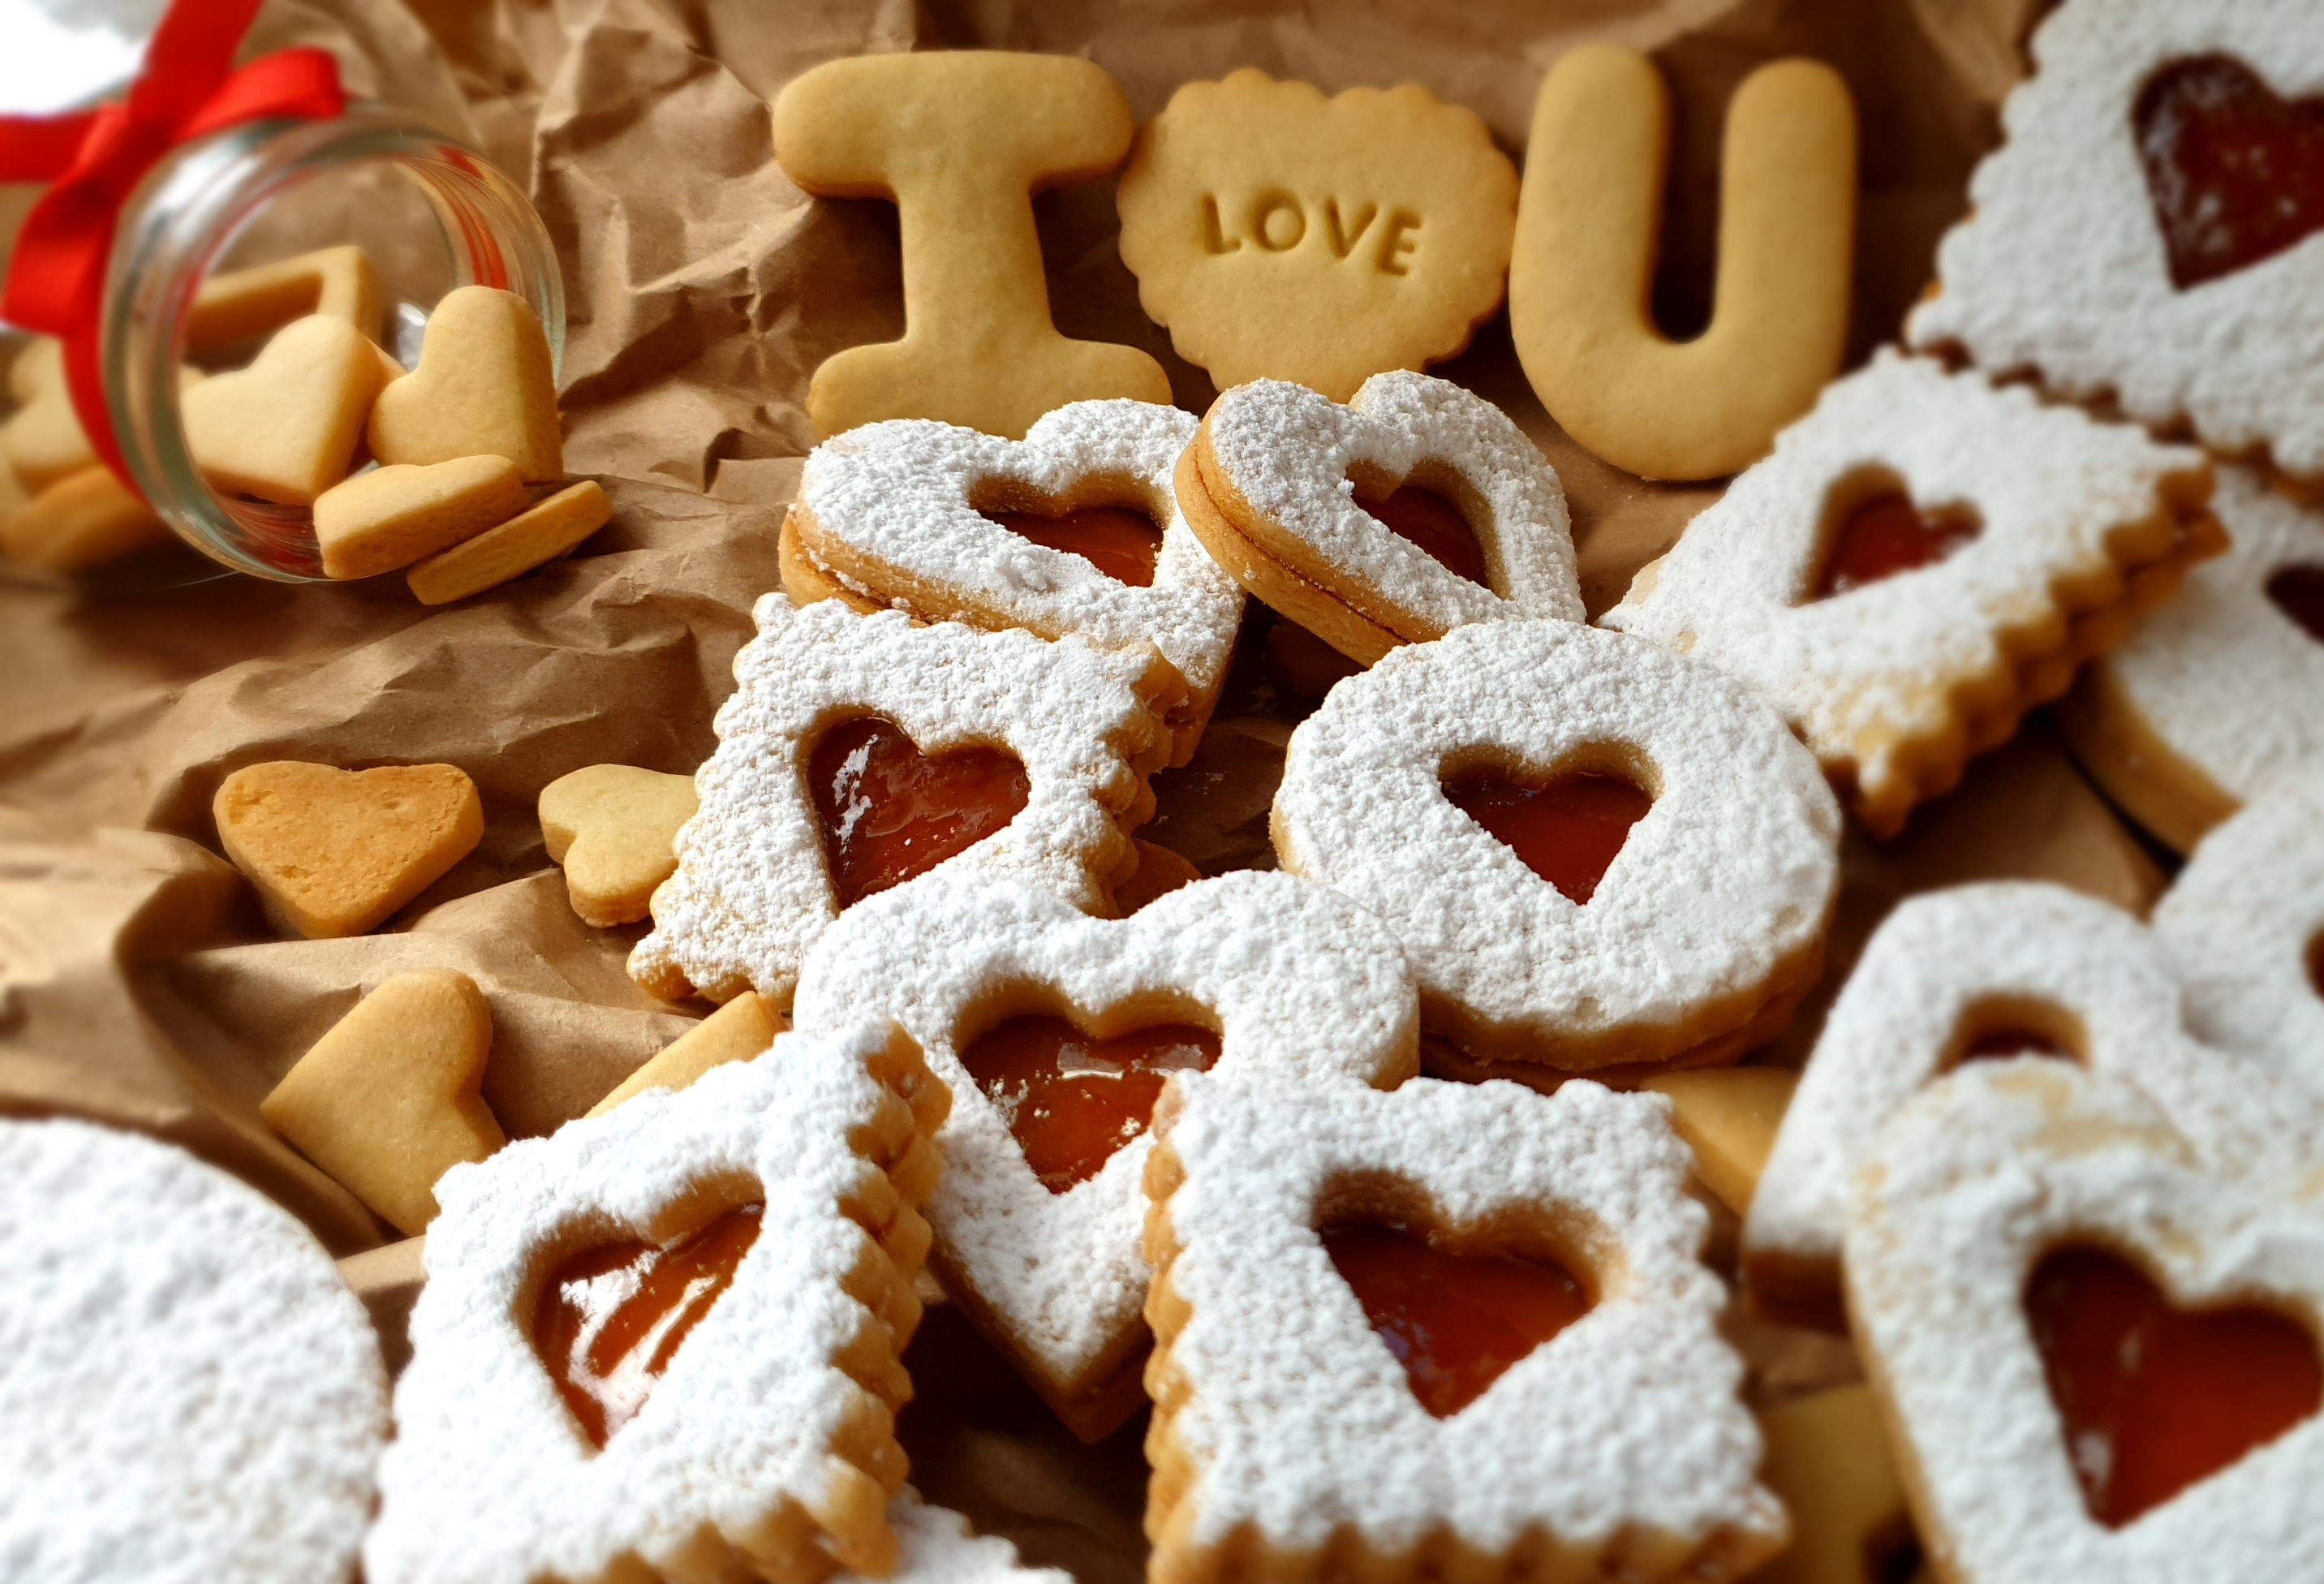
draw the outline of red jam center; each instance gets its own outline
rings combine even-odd
[[[2133,111],[2134,130],[2175,288],[2186,290],[2255,264],[2294,246],[2324,226],[2324,97],[2286,102],[2240,60],[2223,55],[2206,55],[2176,61],[2150,79]]]
[[[2026,1055],[2070,1059],[2070,1053],[2045,1034],[2022,1027],[2004,1027],[1979,1033],[1965,1047],[1958,1059],[1961,1063],[2007,1058]]]
[[[2025,1289],[2025,1312],[2064,1425],[2069,1454],[2092,1515],[2109,1527],[2120,1527],[2282,1434],[2318,1411],[2324,1391],[2315,1340],[2304,1328],[2273,1310],[2252,1306],[2196,1311],[2178,1310],[2140,1269],[2107,1251],[2070,1248],[2045,1257]]]
[[[1978,536],[1979,524],[1958,510],[1926,513],[1901,491],[1877,494],[1856,508],[1840,526],[1819,580],[1815,597],[1823,599],[1937,563]]]
[[[1151,520],[1137,511],[1120,507],[1096,506],[1075,509],[1056,517],[1013,511],[982,513],[990,520],[1038,544],[1082,557],[1109,577],[1130,586],[1150,587],[1163,535]]]
[[[1513,1255],[1456,1253],[1398,1223],[1343,1225],[1323,1231],[1323,1245],[1340,1275],[1354,1294],[1372,1328],[1405,1368],[1416,1398],[1434,1417],[1449,1418],[1482,1395],[1504,1372],[1588,1312],[1591,1300],[1572,1274],[1553,1259]]]
[[[624,1239],[584,1250],[559,1265],[541,1288],[533,1326],[534,1349],[567,1405],[595,1446],[600,1449],[640,1412],[687,1335],[721,1298],[760,1232],[762,1206],[754,1202],[726,1211],[701,1229],[667,1248]]]
[[[1357,501],[1365,511],[1459,576],[1480,585],[1487,584],[1485,557],[1471,528],[1458,509],[1440,494],[1419,486],[1404,483],[1382,499]]]
[[[928,757],[894,723],[869,715],[844,723],[826,732],[810,755],[809,785],[817,809],[828,869],[841,908],[918,875],[1007,826],[1029,799],[1029,779],[1021,763],[1005,751],[978,747]]]
[[[2281,612],[2319,642],[2324,644],[2324,566],[2295,565],[2275,571],[2264,585],[2267,597]]]
[[[1489,773],[1464,777],[1443,784],[1445,798],[1511,850],[1535,873],[1577,904],[1586,904],[1626,841],[1629,829],[1650,810],[1651,799],[1623,778],[1592,773],[1564,774],[1536,786]]]
[[[1165,1082],[1173,1071],[1208,1070],[1219,1056],[1218,1035],[1194,1025],[1154,1025],[1103,1039],[1093,1037],[1062,1018],[1028,1015],[1006,1021],[975,1039],[960,1055],[971,1076],[1008,1121],[1036,1175],[1050,1193],[1060,1193],[1094,1175],[1113,1154],[1144,1132]]]

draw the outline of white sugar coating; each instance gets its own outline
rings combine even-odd
[[[1002,747],[1018,757],[1029,778],[1028,802],[1008,826],[929,870],[1014,875],[1053,889],[1086,911],[1109,906],[1103,879],[1128,849],[1117,816],[1134,802],[1139,777],[1130,760],[1159,738],[1161,724],[1148,706],[1158,658],[1152,649],[1102,650],[1077,638],[1049,643],[1025,631],[988,633],[954,622],[918,627],[898,611],[862,617],[835,600],[795,611],[779,594],[761,598],[754,612],[760,633],[734,659],[739,687],[715,717],[720,745],[695,777],[701,807],[676,836],[677,871],[653,895],[654,926],[630,956],[631,973],[652,989],[674,972],[715,1000],[749,988],[787,1006],[803,955],[838,913],[807,775],[815,742],[828,727],[866,713],[886,716],[927,755],[971,745]]]
[[[1459,1016],[1531,1036],[1683,1026],[1708,1001],[1746,994],[1820,942],[1837,885],[1840,811],[1814,761],[1772,711],[1719,672],[1623,635],[1556,621],[1480,624],[1393,652],[1366,673],[1343,680],[1292,737],[1273,813],[1277,851],[1286,869],[1343,890],[1387,920],[1412,959],[1425,1008],[1448,1003]],[[1633,761],[1653,806],[1628,833],[1586,907],[1572,903],[1442,795],[1445,769],[1508,760],[1543,772],[1610,746]]]
[[[1090,920],[1054,897],[1015,883],[956,881],[865,901],[824,936],[804,968],[792,1018],[802,1031],[872,1015],[901,1022],[954,1093],[951,1115],[939,1135],[945,1171],[927,1206],[936,1253],[1010,1331],[1019,1349],[1065,1395],[1094,1387],[1139,1340],[1148,1268],[1139,1247],[1145,1207],[1140,1183],[1151,1142],[1144,1134],[1120,1148],[1093,1177],[1054,1195],[1035,1176],[1007,1120],[962,1064],[961,1048],[1008,1015],[1075,1008],[1093,1028],[1115,1032],[1105,1014],[1129,1004],[1139,1013],[1125,1028],[1176,1020],[1209,1024],[1222,1036],[1216,1072],[1264,1073],[1302,1083],[1394,1083],[1414,1072],[1418,1013],[1410,975],[1395,940],[1374,916],[1336,892],[1277,873],[1240,872],[1181,888],[1120,921]]]
[[[1345,407],[1303,385],[1266,379],[1233,388],[1220,397],[1205,419],[1208,446],[1218,467],[1254,510],[1353,581],[1362,603],[1395,606],[1437,631],[1472,622],[1522,616],[1583,621],[1566,502],[1561,481],[1536,447],[1495,404],[1450,382],[1406,370],[1371,375]],[[1487,520],[1471,522],[1491,588],[1462,577],[1372,517],[1357,503],[1349,468],[1362,463],[1400,481],[1431,462],[1448,468],[1472,489]]]
[[[2113,391],[2130,416],[2161,426],[2185,416],[2206,444],[2231,453],[2265,445],[2287,472],[2324,473],[2324,391],[2313,373],[2324,362],[2324,240],[2314,236],[2246,269],[2178,291],[2134,130],[2134,108],[2148,83],[2170,63],[2219,53],[2241,62],[2285,99],[2324,92],[2324,29],[2318,28],[2312,0],[2235,0],[2234,4],[2189,5],[2183,0],[2067,0],[2032,35],[2034,71],[2003,104],[2004,146],[1980,162],[1969,184],[1969,216],[1945,236],[1937,253],[1940,290],[1912,311],[1906,335],[1920,348],[1956,345],[1997,373],[2034,367],[2053,389],[2080,399]]]
[[[1576,1081],[1547,1097],[1502,1080],[1472,1086],[1418,1079],[1386,1094],[1347,1084],[1302,1088],[1185,1074],[1172,1081],[1182,1105],[1165,1134],[1185,1178],[1155,1211],[1179,1250],[1163,1285],[1187,1313],[1166,1356],[1178,1391],[1171,1435],[1194,1462],[1192,1543],[1213,1545],[1247,1523],[1269,1547],[1305,1552],[1351,1528],[1378,1551],[1404,1552],[1440,1528],[1489,1553],[1539,1528],[1569,1545],[1601,1545],[1640,1527],[1703,1546],[1724,1535],[1738,1571],[1780,1546],[1787,1527],[1781,1506],[1754,1478],[1761,1441],[1736,1395],[1743,1367],[1715,1328],[1725,1289],[1697,1259],[1708,1217],[1683,1192],[1692,1157],[1669,1128],[1667,1101]],[[1568,1264],[1594,1298],[1590,1312],[1508,1369],[1481,1396],[1449,1419],[1431,1416],[1337,1273],[1315,1229],[1336,1184],[1388,1174],[1426,1194],[1443,1227],[1458,1228],[1517,1206],[1545,1209],[1577,1234]]]
[[[2024,1058],[1966,1067],[1917,1097],[1879,1138],[1855,1210],[1845,1261],[1853,1329],[1915,1490],[1923,1544],[1961,1584],[2168,1584],[2324,1576],[2324,1527],[2315,1521],[2315,1493],[2324,1478],[2324,1419],[2312,1418],[2117,1530],[2101,1526],[2088,1511],[2022,1303],[2026,1280],[2041,1257],[2060,1246],[2100,1245],[2132,1256],[2182,1306],[2266,1298],[2315,1329],[2324,1325],[2324,1202],[2289,1199],[2200,1172],[2158,1112],[2134,1087],[2061,1063]]]
[[[900,1556],[894,1572],[886,1576],[885,1584],[1072,1584],[1071,1576],[1059,1569],[1027,1567],[1005,1538],[974,1535],[966,1519],[956,1512],[925,1503],[912,1487],[906,1485],[891,1500],[887,1515],[899,1543]],[[834,1584],[871,1584],[866,1575],[841,1573]]]
[[[387,1432],[387,1383],[374,1328],[329,1257],[304,1226],[257,1192],[171,1146],[73,1120],[0,1121],[0,1576],[24,1584],[209,1584],[216,1579],[303,1584],[349,1578],[371,1514],[375,1461]]]
[[[1778,435],[1773,454],[1743,473],[1600,622],[1720,667],[1775,702],[1826,766],[1850,775],[1871,794],[1910,769],[1900,751],[1959,728],[1955,684],[2010,670],[2000,631],[2045,622],[2055,611],[2054,583],[2107,565],[2110,530],[2155,516],[2161,482],[2206,465],[2199,450],[2154,444],[2135,428],[2097,424],[2076,410],[2042,406],[2026,387],[1995,388],[1977,373],[1950,373],[1938,363],[1883,350],[1868,367],[1827,387],[1812,411]],[[1981,518],[1982,532],[1937,564],[1819,600],[1812,597],[1823,557],[1828,499],[1868,468],[1893,474],[1923,510],[1965,503]]]
[[[2295,506],[2249,469],[2222,466],[2213,505],[2232,542],[2228,553],[2192,569],[2178,598],[2148,617],[2126,644],[2097,663],[2123,697],[2173,751],[2200,770],[2228,797],[2246,802],[2289,774],[2324,772],[2324,640],[2310,634],[2268,597],[2265,585],[2279,569],[2301,564],[2324,571],[2324,512]]]
[[[868,1394],[831,1360],[874,1319],[840,1284],[863,1259],[870,1238],[840,1207],[877,1170],[847,1143],[890,1093],[867,1068],[895,1036],[889,1025],[865,1023],[817,1037],[779,1035],[770,1055],[715,1068],[682,1091],[649,1091],[604,1116],[572,1122],[549,1137],[516,1141],[484,1163],[452,1168],[436,1186],[441,1212],[428,1232],[426,1281],[410,1320],[412,1357],[394,1393],[397,1437],[380,1464],[381,1514],[364,1552],[369,1584],[601,1578],[631,1554],[659,1569],[698,1546],[705,1529],[739,1545],[790,1502],[819,1511],[834,1474],[833,1438]],[[659,1244],[698,1227],[708,1213],[754,1201],[763,1203],[762,1228],[724,1294],[687,1336],[641,1409],[598,1451],[586,1437],[536,1352],[530,1331],[540,1283],[566,1257],[624,1238]]]

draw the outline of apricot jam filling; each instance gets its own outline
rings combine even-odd
[[[893,722],[865,715],[827,730],[810,754],[809,787],[818,815],[827,867],[841,909],[927,871],[1005,827],[1026,806],[1030,780],[1021,762],[1003,751],[979,747],[927,756]]]
[[[1516,853],[1526,867],[1576,904],[1586,904],[1621,849],[1631,827],[1648,812],[1652,800],[1628,779],[1617,776],[1587,772],[1565,773],[1535,783],[1489,771],[1467,773],[1446,780],[1442,788],[1447,800]]]
[[[961,1054],[961,1060],[978,1086],[1008,1121],[1038,1181],[1056,1194],[1095,1175],[1113,1154],[1144,1132],[1162,1088],[1171,1072],[1209,1069],[1218,1058],[1221,1039],[1212,1030],[1187,1024],[1156,1024],[1103,1038],[1089,1035],[1066,1019],[1047,1015],[1010,1018],[977,1037]]]

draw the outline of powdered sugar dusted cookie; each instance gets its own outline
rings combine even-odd
[[[2025,709],[2063,692],[2080,661],[2121,641],[2134,615],[2170,596],[2189,563],[2222,548],[2224,538],[2203,509],[2210,475],[2200,451],[2154,444],[2133,428],[2098,425],[2074,410],[2042,407],[2025,388],[1996,389],[1978,373],[1949,374],[1935,362],[1883,353],[1866,369],[1827,388],[1813,412],[1779,435],[1773,456],[1738,476],[1722,499],[1695,518],[1671,553],[1645,569],[1603,622],[1710,662],[1746,681],[1781,708],[1876,833],[1895,834],[1915,803],[1953,787],[1969,758],[2009,738]]]
[[[2189,421],[2206,444],[2232,454],[2265,449],[2287,474],[2324,476],[2324,395],[2313,375],[2324,355],[2324,214],[2312,180],[2312,111],[2291,103],[2324,91],[2324,37],[2306,0],[2239,0],[2234,5],[2188,5],[2176,0],[2068,0],[2033,35],[2034,74],[2004,104],[2005,145],[1979,166],[1970,183],[1970,215],[1943,240],[1938,256],[1939,290],[1913,312],[1906,333],[1917,347],[1957,346],[1990,371],[2036,370],[2052,387],[2078,399],[2111,393],[2133,417],[2157,426]]]
[[[1720,1063],[1773,1036],[1818,972],[1836,881],[1840,813],[1812,760],[1773,712],[1721,674],[1633,639],[1559,621],[1478,624],[1397,653],[1340,685],[1293,736],[1271,818],[1276,851],[1285,869],[1340,889],[1388,921],[1413,962],[1425,1026],[1461,1050],[1432,1045],[1427,1058],[1465,1077],[1488,1062],[1549,1082],[1573,1073]]]
[[[1400,643],[1427,641],[1465,623],[1520,617],[1583,619],[1563,484],[1534,445],[1494,404],[1451,382],[1410,372],[1372,375],[1344,408],[1304,386],[1269,380],[1236,387],[1215,401],[1179,468],[1178,496],[1187,520],[1214,557],[1258,597],[1354,658],[1370,663]]]
[[[1157,1271],[1148,1305],[1157,1343],[1147,1377],[1157,1408],[1148,1435],[1150,1579],[1175,1584],[1220,1578],[1414,1577],[1432,1556],[1456,1556],[1473,1577],[1737,1578],[1783,1546],[1783,1508],[1754,1477],[1762,1445],[1736,1395],[1743,1367],[1715,1329],[1724,1289],[1698,1260],[1707,1214],[1683,1193],[1690,1156],[1670,1129],[1666,1100],[1576,1082],[1548,1098],[1508,1082],[1472,1086],[1417,1080],[1387,1094],[1350,1084],[1302,1087],[1191,1075],[1175,1079],[1157,1113],[1146,1247]]]
[[[1242,609],[1241,589],[1193,536],[1174,499],[1173,473],[1196,422],[1178,409],[1128,401],[1075,402],[1048,413],[1019,443],[930,420],[900,420],[865,426],[817,447],[809,457],[786,527],[822,582],[927,621],[955,619],[988,628],[1024,627],[1049,639],[1077,633],[1105,648],[1152,643],[1185,678],[1186,699],[1171,713],[1175,764],[1190,757],[1225,675]]]
[[[819,1579],[838,1566],[885,1575],[898,1558],[887,1511],[905,1469],[892,1420],[911,1389],[898,1358],[920,1318],[913,1286],[928,1236],[916,1208],[936,1182],[934,1136],[950,1101],[900,1029],[870,1021],[817,1037],[783,1035],[767,1057],[715,1068],[683,1091],[657,1091],[445,1175],[426,1253],[428,1278],[410,1319],[413,1356],[396,1389],[397,1440],[381,1466],[382,1510],[364,1554],[374,1584],[467,1579],[757,1577],[778,1581]]]
[[[720,746],[696,776],[702,807],[677,836],[678,870],[653,895],[654,928],[632,953],[630,972],[650,991],[673,998],[695,990],[721,1000],[748,987],[787,1007],[803,955],[829,922],[862,897],[940,869],[1014,876],[1050,888],[1087,912],[1110,911],[1109,885],[1135,870],[1129,832],[1152,813],[1148,777],[1167,760],[1171,741],[1163,720],[1177,678],[1151,647],[1101,651],[1077,637],[1050,643],[1019,630],[990,634],[953,622],[921,628],[899,611],[862,617],[834,601],[794,612],[779,594],[761,598],[754,612],[761,633],[733,662],[740,686],[716,715]]]
[[[855,908],[821,939],[803,971],[793,1018],[803,1031],[872,1015],[896,1018],[922,1045],[955,1102],[943,1137],[945,1177],[928,1211],[937,1238],[931,1259],[944,1285],[1071,1427],[1095,1441],[1145,1403],[1138,1375],[1148,1336],[1140,1312],[1149,1274],[1139,1249],[1148,1115],[1170,1072],[1189,1069],[1272,1076],[1296,1083],[1396,1084],[1416,1071],[1417,1009],[1410,976],[1395,939],[1366,911],[1338,893],[1277,873],[1237,873],[1174,890],[1123,921],[1092,920],[1052,895],[1014,883],[930,882]]]
[[[387,1385],[376,1337],[364,1311],[310,1232],[257,1192],[171,1146],[69,1119],[0,1122],[0,1573],[44,1584],[133,1584],[220,1579],[302,1584],[349,1577],[372,1510],[374,1463],[387,1432]]]
[[[1914,1101],[1879,1140],[1845,1248],[1850,1316],[1901,1464],[1923,1543],[1941,1577],[1968,1584],[2179,1584],[2184,1580],[2310,1577],[2324,1573],[2324,1532],[2313,1521],[2313,1494],[2324,1474],[2324,1431],[2316,1336],[2324,1321],[2324,1204],[2279,1196],[2201,1170],[2190,1146],[2137,1089],[2067,1064],[2020,1059],[1960,1071]]]
[[[2192,571],[2180,597],[2158,611],[2118,649],[2086,669],[2060,714],[2077,755],[2115,799],[2156,835],[2184,852],[2209,829],[2288,774],[2324,771],[2324,512],[2303,509],[2281,496],[2249,469],[2222,467],[2214,504],[2231,541],[2226,555]]]
[[[899,1554],[894,1571],[887,1576],[890,1584],[1071,1584],[1071,1575],[1058,1569],[1026,1567],[1011,1543],[999,1536],[976,1536],[960,1514],[925,1503],[908,1484],[899,1490],[890,1505],[889,1518],[899,1542]],[[842,1575],[836,1584],[863,1584],[862,1575]]]

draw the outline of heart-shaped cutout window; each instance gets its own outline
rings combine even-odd
[[[2000,995],[1980,1000],[1965,1009],[1954,1036],[1951,1059],[1945,1064],[1947,1069],[1964,1064],[2029,1055],[2076,1061],[2087,1047],[2087,1035],[2079,1018],[2061,1008],[2037,999]]]
[[[2317,1412],[2324,1395],[2316,1340],[2307,1329],[2273,1309],[2252,1305],[2190,1310],[2178,1308],[2138,1266],[2104,1249],[2076,1247],[2052,1251],[2041,1261],[2025,1288],[2024,1309],[2065,1432],[2068,1453],[2093,1517],[2117,1529],[2288,1432]]]
[[[1460,577],[1480,585],[1489,585],[1485,555],[1467,516],[1443,493],[1406,480],[1383,488],[1379,481],[1354,479],[1356,502],[1367,513]]]
[[[1446,799],[1511,851],[1534,872],[1578,905],[1586,905],[1625,843],[1630,828],[1648,813],[1653,799],[1625,776],[1591,771],[1571,771],[1532,779],[1486,768],[1446,777],[1441,787]]]
[[[1150,587],[1164,534],[1150,516],[1135,508],[1118,505],[1090,505],[1056,511],[982,509],[982,516],[1034,543],[1081,557],[1110,578],[1130,586]]]
[[[2283,567],[2272,574],[2264,588],[2268,598],[2277,609],[2319,643],[2324,643],[2324,566],[2301,564]]]
[[[1941,562],[1978,537],[1982,524],[1968,507],[1953,503],[1923,510],[1902,487],[1879,488],[1868,494],[1858,494],[1844,483],[1837,493],[1854,501],[1838,512],[1825,537],[1825,552],[1814,586],[1813,599],[1822,600]]]
[[[763,1206],[752,1202],[727,1211],[688,1236],[664,1246],[625,1239],[588,1248],[561,1262],[544,1282],[537,1303],[532,1336],[537,1355],[589,1441],[600,1450],[641,1411],[687,1336],[724,1295],[760,1232]]]
[[[841,723],[822,735],[809,759],[809,787],[817,812],[827,867],[840,909],[916,877],[1006,827],[1029,799],[1029,778],[1021,762],[1005,751],[978,746],[927,756],[897,724],[879,716],[864,716]]]
[[[961,1052],[963,1065],[1008,1122],[1038,1180],[1052,1193],[1061,1193],[1094,1175],[1116,1152],[1145,1132],[1162,1087],[1173,1072],[1207,1070],[1218,1060],[1221,1041],[1215,1032],[1192,1024],[1154,1024],[1108,1036],[1093,1036],[1062,1017],[1035,1015],[1012,1018],[981,1035]]]
[[[1563,1265],[1540,1255],[1458,1249],[1441,1238],[1398,1221],[1356,1221],[1333,1224],[1320,1234],[1336,1271],[1357,1298],[1370,1324],[1404,1368],[1416,1399],[1435,1418],[1450,1418],[1484,1394],[1502,1374],[1587,1312],[1591,1303],[1586,1289]]]
[[[2133,109],[2133,129],[2175,289],[2185,290],[2239,272],[2292,248],[2324,226],[2324,96],[2287,102],[2244,63],[2227,55],[2207,55],[2173,61],[2151,78]]]

